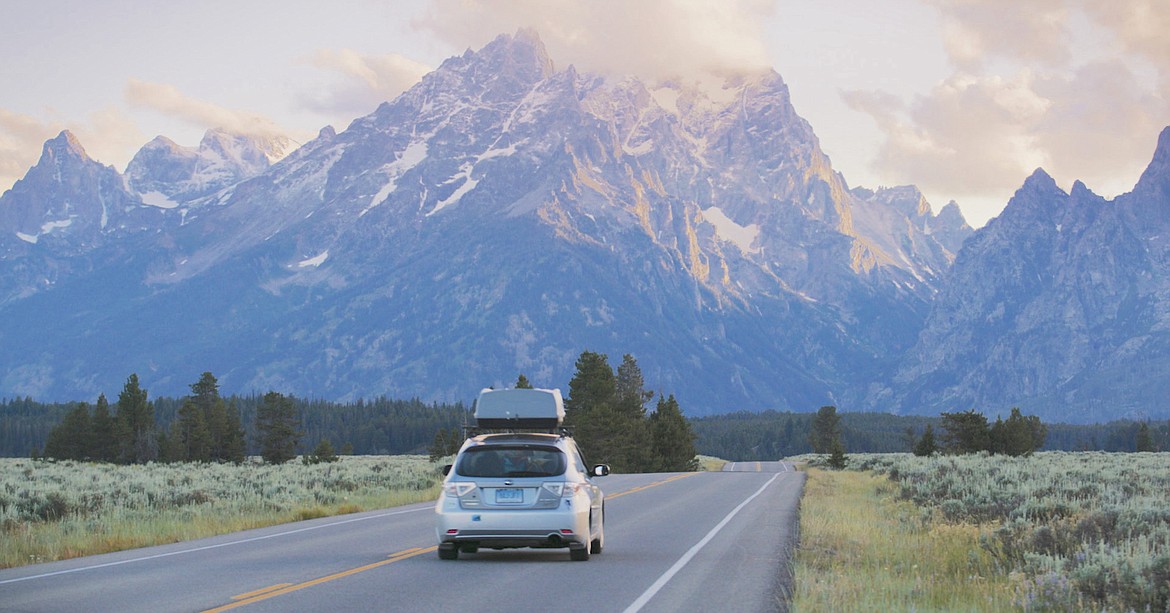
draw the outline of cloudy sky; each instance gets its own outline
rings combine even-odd
[[[0,28],[0,190],[7,189],[37,161],[44,141],[69,128],[93,158],[122,170],[138,148],[160,133],[185,146],[195,146],[208,127],[286,134],[303,143],[328,124],[340,129],[403,91],[446,58],[522,27],[536,27],[558,68],[573,64],[582,71],[702,79],[744,68],[772,67],[788,82],[797,112],[810,122],[835,166],[852,186],[918,184],[936,210],[953,198],[976,227],[998,213],[1030,172],[1042,166],[1066,189],[1078,178],[1107,198],[1130,190],[1149,161],[1159,132],[1170,120],[1170,1],[1156,0],[610,0],[192,0],[184,3],[149,0],[5,0]]]

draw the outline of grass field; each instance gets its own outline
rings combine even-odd
[[[795,570],[796,584],[792,610],[801,612],[878,611],[993,611],[1012,609],[1012,590],[1007,576],[997,571],[995,558],[979,547],[980,530],[972,525],[920,522],[920,509],[910,502],[897,500],[896,489],[887,479],[870,473],[849,471],[828,471],[810,468],[801,507],[801,538]]]
[[[250,462],[239,465],[186,463],[125,466],[76,462],[51,462],[0,457],[0,568],[184,540],[298,520],[367,510],[435,499],[439,490],[441,464],[429,462],[425,456],[342,456],[339,462],[307,465],[295,461],[277,466]]]
[[[834,472],[812,469],[802,504],[795,610],[1042,611],[1167,611],[1170,601],[1170,454],[1047,453],[1025,458],[979,455],[920,458],[906,454],[850,455],[850,471]]]

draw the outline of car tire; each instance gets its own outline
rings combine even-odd
[[[459,547],[453,543],[443,543],[438,546],[437,552],[440,559],[447,560],[454,560],[458,559],[459,551]]]
[[[582,544],[583,545],[575,545],[570,547],[570,559],[573,561],[588,561],[590,557],[590,547]]]
[[[601,554],[604,546],[604,511],[602,511],[602,519],[599,528],[599,535],[590,542],[590,554]]]

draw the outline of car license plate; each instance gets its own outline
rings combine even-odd
[[[523,490],[519,488],[501,488],[496,490],[496,504],[517,504],[523,502]]]

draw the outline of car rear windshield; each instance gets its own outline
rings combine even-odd
[[[519,445],[513,446],[493,445],[467,449],[459,460],[456,472],[460,475],[470,477],[548,477],[562,475],[565,471],[565,455],[556,447],[529,446]]]

